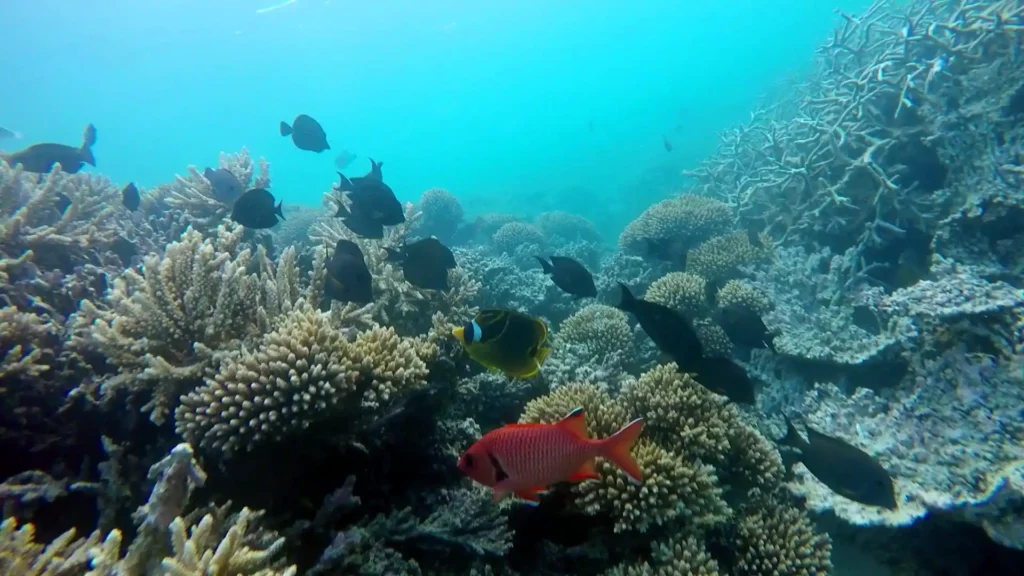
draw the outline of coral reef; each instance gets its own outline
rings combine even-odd
[[[703,241],[726,231],[732,227],[734,218],[733,211],[727,204],[710,197],[688,194],[665,200],[651,206],[625,228],[619,238],[619,247],[629,252],[642,255],[648,252],[647,241],[662,241],[675,240],[688,247],[693,247]]]
[[[412,233],[421,236],[434,236],[444,242],[450,242],[458,230],[463,218],[463,209],[457,198],[445,189],[433,188],[424,192],[416,205],[416,209],[421,215],[412,228]]]

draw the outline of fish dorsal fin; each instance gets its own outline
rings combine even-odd
[[[588,435],[585,414],[583,408],[579,407],[570,412],[566,417],[559,421],[556,425],[561,428],[571,432],[575,436],[582,439],[589,439]]]

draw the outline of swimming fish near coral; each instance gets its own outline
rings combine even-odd
[[[345,170],[357,157],[357,155],[347,150],[344,150],[336,156],[334,160],[334,164],[338,170]]]
[[[357,180],[350,180],[339,172],[340,182],[335,189],[347,194],[351,204],[347,208],[343,202],[339,202],[336,217],[344,218],[343,223],[355,233],[360,234],[359,229],[376,231],[376,227],[369,226],[367,222],[349,222],[362,220],[371,222],[381,226],[393,226],[405,222],[404,210],[391,188],[382,181],[372,177],[364,177]]]
[[[595,467],[595,459],[600,457],[608,460],[620,469],[635,483],[642,483],[643,473],[630,452],[642,432],[644,421],[636,419],[611,436],[601,439],[589,439],[583,408],[577,408],[559,422],[552,424],[511,424],[489,432],[462,454],[458,463],[459,470],[477,482],[493,489],[493,498],[496,502],[511,493],[534,504],[539,501],[538,493],[543,492],[549,485],[560,482],[577,482],[600,478]]]
[[[671,143],[667,137],[663,133],[663,145],[666,152],[670,152],[674,149]]]
[[[877,461],[864,451],[840,439],[827,436],[805,425],[808,441],[804,440],[787,417],[787,433],[778,443],[801,450],[798,458],[817,479],[840,495],[863,504],[894,510],[898,508],[891,476]]]
[[[280,122],[279,129],[281,136],[291,136],[294,144],[298,149],[319,153],[330,148],[326,138],[326,133],[320,124],[314,118],[300,113],[290,125],[283,121]]]
[[[364,256],[358,245],[348,239],[340,239],[336,244],[334,252],[325,264],[326,270],[325,295],[333,300],[363,304],[373,302],[372,276],[366,264]]]
[[[124,207],[131,211],[138,210],[141,202],[140,194],[134,183],[128,183],[122,190],[122,203]]]
[[[19,133],[5,128],[0,125],[0,140],[9,139],[19,139],[23,136]]]
[[[384,247],[387,253],[387,260],[401,265],[405,279],[414,286],[425,289],[440,290],[448,290],[448,271],[458,266],[452,251],[435,238],[431,237],[410,243],[397,248]]]
[[[748,348],[766,348],[775,352],[774,340],[775,336],[766,326],[758,313],[738,303],[734,303],[716,310],[713,314],[713,318],[734,344]]]
[[[64,215],[68,207],[72,204],[72,200],[68,196],[62,192],[58,192],[55,201],[54,206],[61,216]]]
[[[513,378],[530,378],[537,375],[543,363],[550,353],[550,347],[547,341],[548,331],[547,326],[539,320],[516,311],[497,309],[481,310],[473,320],[453,330],[453,335],[471,358],[489,369],[500,371]]]
[[[216,200],[228,204],[235,202],[245,191],[244,186],[232,172],[224,168],[219,168],[215,170],[208,167],[204,171],[203,175],[210,183],[213,195]]]
[[[110,251],[117,255],[124,267],[128,267],[132,265],[134,257],[138,255],[138,250],[135,244],[121,235],[117,235],[112,242],[110,246]]]
[[[621,294],[620,300],[616,307],[635,316],[641,327],[655,343],[662,352],[666,354],[684,371],[695,371],[695,367],[703,357],[703,347],[691,320],[678,311],[660,304],[636,298],[623,283],[619,283]]]
[[[61,144],[47,143],[33,145],[23,150],[3,157],[6,162],[12,166],[21,164],[26,172],[39,173],[49,173],[56,164],[60,164],[63,172],[73,174],[78,173],[85,164],[96,167],[96,161],[91,149],[96,142],[97,137],[95,127],[90,123],[86,128],[83,135],[83,142],[80,147],[74,147]]]
[[[745,369],[730,358],[722,357],[702,358],[693,362],[687,371],[695,373],[695,380],[709,390],[722,395],[737,403],[751,405],[755,404],[756,400],[754,383],[747,374]]]
[[[560,256],[552,256],[547,260],[540,256],[535,256],[540,263],[545,274],[550,275],[555,285],[565,292],[577,297],[597,297],[597,290],[590,272],[579,262],[571,258]]]
[[[278,223],[278,217],[284,221],[282,209],[283,201],[275,206],[275,198],[268,190],[261,188],[255,188],[246,192],[235,201],[230,219],[247,228],[258,229],[270,228]]]
[[[690,246],[686,241],[676,238],[663,238],[653,239],[649,238],[645,240],[648,255],[658,260],[668,262],[677,266],[679,269],[684,270],[687,262],[687,256]]]

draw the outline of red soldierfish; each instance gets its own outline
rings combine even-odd
[[[511,424],[487,433],[461,456],[458,466],[463,473],[483,485],[493,488],[493,496],[496,501],[511,493],[531,502],[539,502],[538,493],[544,491],[551,484],[564,481],[573,482],[599,478],[595,468],[595,457],[602,457],[611,461],[637,483],[642,482],[642,472],[630,452],[643,429],[643,419],[636,419],[610,437],[602,439],[588,439],[584,411],[580,407],[555,424]]]

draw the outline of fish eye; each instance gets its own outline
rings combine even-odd
[[[464,465],[468,468],[472,468],[474,465],[474,459],[472,455],[470,454],[466,454],[463,459]]]

